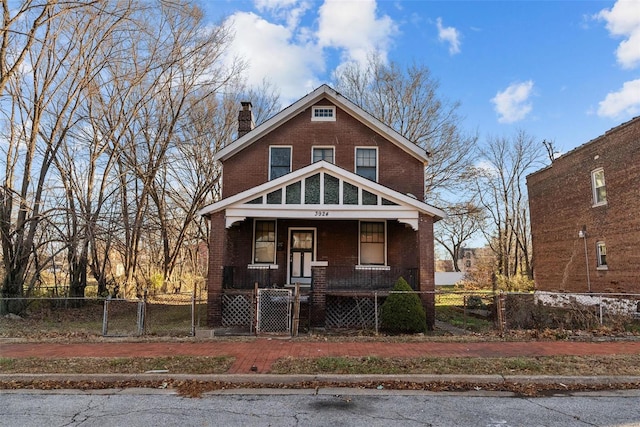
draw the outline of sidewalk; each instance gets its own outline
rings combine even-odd
[[[17,358],[36,357],[47,358],[96,357],[151,357],[174,356],[232,356],[236,360],[227,374],[267,374],[276,360],[289,356],[299,358],[330,356],[342,356],[361,357],[366,356],[389,357],[509,357],[564,356],[640,354],[640,341],[604,342],[534,341],[522,342],[470,342],[466,343],[416,342],[393,343],[385,342],[328,342],[304,341],[275,338],[258,338],[245,341],[154,342],[54,343],[9,343],[0,341],[0,357]]]

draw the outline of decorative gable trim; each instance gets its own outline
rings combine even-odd
[[[308,166],[205,207],[197,213],[205,216],[225,209],[226,223],[227,227],[248,217],[271,218],[345,219],[393,219],[408,224],[417,231],[419,212],[434,217],[435,221],[445,217],[444,212],[421,201],[359,176],[325,161],[319,161]],[[310,197],[309,192],[314,192]]]
[[[215,156],[215,160],[224,161],[233,156],[262,137],[286,122],[299,113],[316,105],[323,97],[343,110],[368,127],[375,131],[390,141],[412,156],[426,164],[428,160],[427,154],[424,150],[372,116],[325,84],[315,90],[280,112],[251,131],[220,150]]]

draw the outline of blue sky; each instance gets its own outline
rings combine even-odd
[[[440,95],[451,101],[459,101],[465,130],[478,132],[482,140],[489,136],[507,136],[521,128],[539,139],[554,140],[557,148],[565,152],[640,114],[640,0],[598,1],[429,1],[340,0],[296,1],[291,0],[201,1],[208,17],[213,23],[227,18],[236,32],[232,52],[250,61],[247,76],[249,83],[258,84],[265,78],[279,88],[285,106],[325,83],[330,83],[333,71],[346,61],[362,61],[370,50],[379,49],[388,59],[404,64],[415,62],[427,65],[440,83]]]

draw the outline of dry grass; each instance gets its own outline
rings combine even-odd
[[[640,355],[615,355],[613,356],[563,356],[541,357],[477,358],[438,358],[434,357],[420,358],[342,357],[296,358],[289,357],[277,360],[271,368],[271,373],[278,374],[450,374],[473,375],[568,375],[572,376],[627,375],[640,376]],[[172,357],[142,358],[67,358],[59,359],[37,358],[0,358],[0,373],[125,373],[132,374],[155,370],[165,370],[173,374],[225,374],[235,359],[231,357],[204,357],[178,356]]]
[[[282,374],[451,374],[474,375],[568,375],[572,376],[625,375],[640,375],[640,355],[615,355],[613,356],[558,356],[536,357],[480,358],[438,358],[434,357],[416,358],[345,357],[299,358],[284,358],[277,361],[272,367],[271,373]]]
[[[134,358],[63,358],[58,359],[42,358],[0,358],[0,373],[21,373],[38,374],[42,373],[111,374],[115,373],[136,374],[154,370],[165,370],[169,373],[200,374],[219,374],[226,373],[234,361],[234,357],[194,357],[174,356],[176,357]]]

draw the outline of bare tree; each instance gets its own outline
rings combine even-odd
[[[436,223],[435,240],[444,247],[453,260],[454,271],[459,272],[460,270],[458,262],[460,251],[464,244],[474,235],[482,229],[486,218],[486,213],[484,209],[473,202],[474,201],[455,203],[446,207],[448,217]]]
[[[430,70],[424,65],[414,64],[404,69],[396,63],[385,64],[379,55],[373,54],[366,64],[351,63],[336,72],[336,89],[352,101],[409,140],[423,148],[431,158],[425,174],[425,199],[432,202],[457,189],[463,178],[467,177],[472,164],[477,139],[477,135],[466,135],[461,128],[462,119],[458,113],[459,103],[448,101],[438,93],[439,83],[431,74]]]
[[[518,131],[513,137],[491,137],[481,150],[482,168],[477,169],[477,186],[480,202],[489,214],[491,227],[483,230],[497,259],[497,273],[508,278],[522,273],[532,278],[530,235],[528,216],[528,204],[526,194],[525,181],[526,175],[541,166],[543,156],[542,145],[524,131]]]
[[[37,238],[53,235],[40,229],[43,225],[55,226],[50,217],[60,207],[56,205],[61,184],[50,178],[50,170],[69,133],[77,124],[76,112],[81,104],[82,93],[94,76],[94,70],[87,69],[84,64],[86,57],[97,46],[84,44],[85,39],[76,36],[86,31],[92,24],[88,11],[93,10],[95,3],[63,3],[51,2],[46,5],[42,24],[36,29],[34,39],[23,43],[29,46],[22,61],[23,66],[13,70],[6,81],[2,103],[6,161],[4,171],[0,228],[2,232],[2,247],[5,272],[2,289],[4,296],[21,296],[39,280],[40,273],[48,264],[47,260],[39,257],[41,247],[48,243]],[[32,37],[30,32],[25,37]]]

